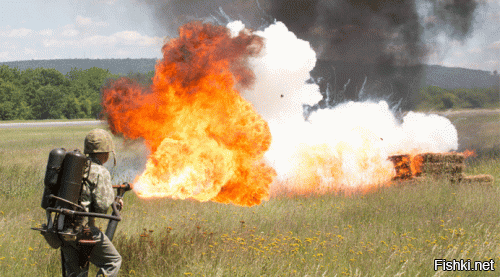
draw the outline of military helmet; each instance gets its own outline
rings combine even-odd
[[[84,149],[85,154],[95,153],[99,153],[114,152],[114,146],[112,138],[109,132],[102,129],[95,129],[90,131],[85,138]]]

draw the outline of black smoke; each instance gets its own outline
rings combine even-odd
[[[444,31],[451,37],[459,40],[463,40],[471,34],[472,30],[472,25],[474,21],[474,12],[478,6],[478,3],[474,0],[429,0],[432,4],[432,10],[429,16],[434,16],[436,17],[434,21],[427,22],[425,27],[428,29],[433,29],[437,31]]]
[[[202,20],[216,22],[223,24],[230,20],[241,20],[246,25],[255,29],[261,29],[277,20],[285,23],[288,28],[300,38],[309,41],[318,54],[318,64],[311,74],[319,84],[325,97],[319,105],[327,108],[341,100],[358,100],[368,98],[384,98],[393,104],[399,103],[402,109],[411,109],[418,100],[417,96],[423,74],[423,67],[430,50],[424,36],[424,32],[436,35],[443,33],[454,39],[464,41],[472,31],[475,11],[479,0],[162,0],[135,0],[151,7],[159,27],[170,34],[175,34],[174,30],[179,26],[191,20]],[[334,97],[327,98],[327,89]]]
[[[326,97],[319,103],[320,107],[333,105],[340,100],[358,100],[362,98],[385,98],[393,104],[400,103],[400,108],[411,109],[418,100],[417,92],[421,85],[420,81],[423,75],[423,65],[429,52],[423,37],[424,31],[431,29],[436,35],[441,31],[456,39],[463,40],[469,35],[472,29],[473,17],[477,4],[474,0],[431,0],[425,1],[401,0],[277,0],[270,2],[270,12],[273,17],[283,22],[299,37],[309,41],[320,55],[317,65],[311,74],[319,80],[325,95],[328,89],[334,92],[334,97]],[[417,9],[422,9],[427,4],[427,13],[423,19]],[[361,96],[360,92],[369,92]],[[349,82],[344,90],[343,85]]]

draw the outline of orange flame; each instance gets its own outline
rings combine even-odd
[[[407,179],[412,178],[413,174],[413,171],[411,163],[411,156],[406,154],[404,155],[397,155],[389,157],[389,158],[393,163],[394,164],[395,174],[394,179]]]
[[[341,193],[344,195],[349,195],[357,193],[366,193],[372,191],[378,187],[389,182],[394,175],[394,168],[377,145],[380,141],[380,138],[364,128],[358,127],[352,130],[351,137],[359,138],[359,141],[351,140],[340,141],[334,145],[322,144],[314,146],[310,146],[304,145],[297,154],[299,161],[294,169],[296,173],[288,180],[282,184],[278,184],[273,190],[273,195],[302,195],[332,193]]]
[[[272,142],[269,126],[256,112],[252,105],[242,98],[236,88],[252,86],[254,77],[246,62],[248,57],[258,54],[263,46],[263,39],[244,30],[233,38],[226,27],[192,22],[179,28],[179,37],[169,41],[162,47],[163,59],[157,63],[152,88],[148,91],[126,79],[121,79],[103,89],[103,107],[111,130],[131,139],[143,138],[151,151],[145,170],[136,180],[135,190],[138,196],[146,198],[155,197],[189,198],[205,201],[209,200],[248,206],[258,204],[269,197],[269,186],[275,175],[274,170],[263,162],[263,155]]]
[[[392,179],[398,179],[405,180],[410,179],[417,176],[420,176],[422,172],[422,167],[424,159],[422,155],[418,154],[419,155],[409,154],[405,154],[401,155],[397,155],[388,157],[394,164],[395,175]]]
[[[419,176],[422,174],[422,170],[423,162],[424,161],[423,156],[419,155],[415,155],[411,157],[411,168],[414,176]]]
[[[420,176],[422,173],[422,168],[424,165],[424,156],[429,154],[446,155],[452,154],[463,158],[458,160],[464,161],[463,160],[469,157],[475,157],[476,155],[475,150],[466,150],[463,152],[434,153],[414,154],[411,155],[409,154],[392,156],[388,158],[393,162],[396,173],[395,177],[392,179],[398,179],[407,180],[416,177]]]
[[[472,150],[467,149],[463,152],[461,153],[463,154],[465,159],[469,158],[470,157],[477,157],[477,155],[474,149]]]

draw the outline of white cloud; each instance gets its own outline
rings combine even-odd
[[[86,26],[92,24],[92,22],[91,18],[86,18],[79,15],[76,17],[76,21],[77,25],[82,26]]]
[[[58,40],[52,39],[48,40],[50,39],[45,39],[43,40],[42,41],[42,45],[45,47],[57,46],[58,45],[60,41]]]
[[[74,29],[68,29],[64,30],[61,34],[63,36],[68,37],[72,37],[77,36],[80,32],[78,30]]]
[[[53,34],[53,30],[49,29],[46,29],[39,31],[38,34],[44,36],[52,36]]]
[[[80,43],[76,40],[67,40],[49,39],[45,39],[43,40],[42,41],[42,45],[45,47],[52,47],[56,48],[72,46],[79,46],[78,43]]]
[[[132,45],[140,41],[141,41],[142,36],[137,32],[135,31],[124,31],[116,33],[113,36],[122,41],[122,43],[130,45]]]
[[[114,5],[118,0],[95,0],[95,2],[100,3],[102,3],[110,5]]]
[[[490,66],[496,66],[500,64],[500,62],[497,60],[490,60],[484,63]]]
[[[14,43],[14,40],[0,40],[0,51],[5,50],[16,50],[18,47],[16,43]]]
[[[161,47],[163,39],[159,37],[150,37],[146,35],[142,35],[135,31],[123,31],[107,36],[97,35],[91,36],[87,36],[77,39],[44,39],[41,44],[46,47],[64,47],[71,46],[81,48],[91,46],[115,46],[120,45],[134,47]],[[77,30],[72,29],[63,31],[63,35],[67,36],[74,35],[72,36],[78,35],[70,32]]]
[[[129,51],[123,49],[119,49],[115,52],[117,56],[124,57],[129,57],[131,53],[133,52]]]
[[[27,55],[33,55],[37,53],[38,52],[34,49],[28,48],[24,48],[24,49],[23,53]]]
[[[7,36],[10,37],[24,37],[32,33],[33,31],[29,29],[24,28],[20,28],[18,29],[14,29],[9,32]]]
[[[81,41],[82,43],[86,45],[97,46],[105,46],[103,45],[111,46],[115,44],[116,44],[116,40],[114,37],[110,36],[106,36],[96,35],[97,36],[92,36],[83,38]]]
[[[87,17],[84,17],[80,15],[79,14],[76,18],[76,22],[77,26],[85,28],[98,26],[99,27],[107,26],[110,25],[106,22],[102,21],[98,22],[94,22],[91,18]]]
[[[2,60],[6,60],[8,58],[9,54],[9,52],[5,51],[4,52],[0,52],[0,59]]]
[[[144,36],[139,33],[135,31],[124,31],[116,33],[111,36],[114,37],[121,43],[125,45],[129,45],[142,46],[142,47],[147,46],[161,45],[162,41],[162,39],[158,37],[150,37],[146,35],[144,35]]]

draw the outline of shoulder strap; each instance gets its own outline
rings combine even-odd
[[[88,157],[86,163],[87,163],[85,167],[84,172],[82,183],[92,189],[92,184],[89,179],[90,172],[91,168],[92,162]],[[82,187],[83,189],[83,186]]]

